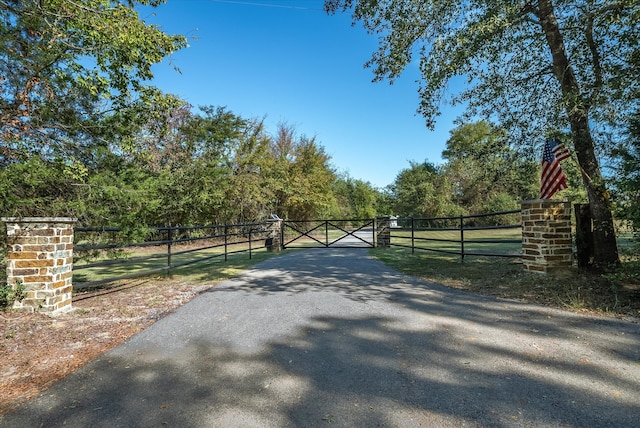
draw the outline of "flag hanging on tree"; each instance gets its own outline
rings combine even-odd
[[[547,140],[544,149],[542,163],[541,188],[540,199],[550,199],[556,192],[567,188],[566,177],[559,162],[571,156],[568,149],[562,144],[554,140]]]

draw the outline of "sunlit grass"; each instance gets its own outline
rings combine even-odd
[[[247,253],[230,254],[225,262],[223,257],[215,258],[201,263],[197,263],[184,266],[171,270],[171,276],[178,277],[184,281],[209,282],[215,282],[225,280],[234,277],[251,268],[255,265],[270,258],[280,254],[279,252],[269,252],[263,249],[252,253],[251,259]]]
[[[464,253],[502,254],[516,255],[521,253],[521,239],[522,233],[520,228],[506,229],[464,230],[462,236],[460,230],[420,230],[413,233],[409,230],[392,230],[391,235],[392,243],[404,246],[415,246],[417,252],[421,249],[461,253],[462,249],[461,239],[464,238]]]
[[[171,265],[176,267],[166,271],[168,264],[168,257],[165,247],[154,249],[141,249],[123,252],[118,258],[111,260],[102,257],[92,261],[109,261],[106,265],[82,268],[87,262],[83,261],[77,264],[74,270],[74,284],[97,281],[145,272],[152,272],[157,275],[166,274],[178,274],[191,275],[191,272],[198,272],[204,269],[214,269],[222,270],[222,278],[233,276],[233,270],[236,265],[240,271],[245,266],[249,266],[267,258],[273,254],[267,251],[263,246],[259,246],[254,242],[249,253],[249,243],[231,245],[227,247],[227,261],[225,261],[225,247],[222,246],[175,255],[186,247],[174,246],[172,250]],[[185,263],[190,263],[185,266],[179,266]]]

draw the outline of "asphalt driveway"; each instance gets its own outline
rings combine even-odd
[[[113,350],[68,377],[0,421],[0,426],[15,427],[324,427],[558,427],[640,427],[640,324],[628,321],[580,315],[537,306],[484,297],[442,287],[399,274],[369,257],[366,249],[315,249],[286,254],[266,261],[245,274],[214,287]]]

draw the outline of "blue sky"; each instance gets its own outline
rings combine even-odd
[[[398,173],[409,166],[409,161],[441,163],[441,154],[458,111],[445,107],[434,132],[428,130],[422,117],[416,114],[419,101],[416,80],[419,76],[417,66],[412,64],[392,86],[387,82],[372,83],[373,72],[363,66],[377,47],[377,36],[368,34],[360,26],[352,27],[349,13],[330,16],[322,11],[323,0],[170,0],[158,8],[139,8],[140,15],[146,22],[160,25],[165,32],[184,34],[190,39],[190,46],[154,67],[155,79],[153,83],[166,92],[176,94],[195,106],[204,105],[226,106],[232,112],[245,118],[264,118],[268,132],[275,133],[278,124],[284,122],[294,127],[299,135],[314,136],[332,158],[332,164],[339,171],[369,182],[376,187],[383,187],[393,182]],[[174,66],[181,70],[181,75],[174,70]]]

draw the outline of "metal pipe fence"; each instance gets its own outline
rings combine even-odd
[[[281,239],[283,249],[298,248],[350,248],[375,247],[375,230],[376,226],[375,219],[327,219],[325,220],[284,220],[282,224]]]
[[[413,254],[418,250],[457,255],[464,261],[465,256],[475,256],[517,258],[522,257],[522,237],[521,210],[512,210],[499,212],[464,216],[440,217],[428,218],[404,217],[396,218],[391,226],[391,246],[410,248]]]
[[[255,252],[264,249],[268,235],[267,224],[263,222],[225,225],[195,226],[171,226],[133,229],[113,228],[79,227],[74,229],[74,290],[93,288],[121,280],[136,278],[165,272],[169,273],[173,269],[222,257],[226,262],[231,254],[247,253],[250,259]]]

